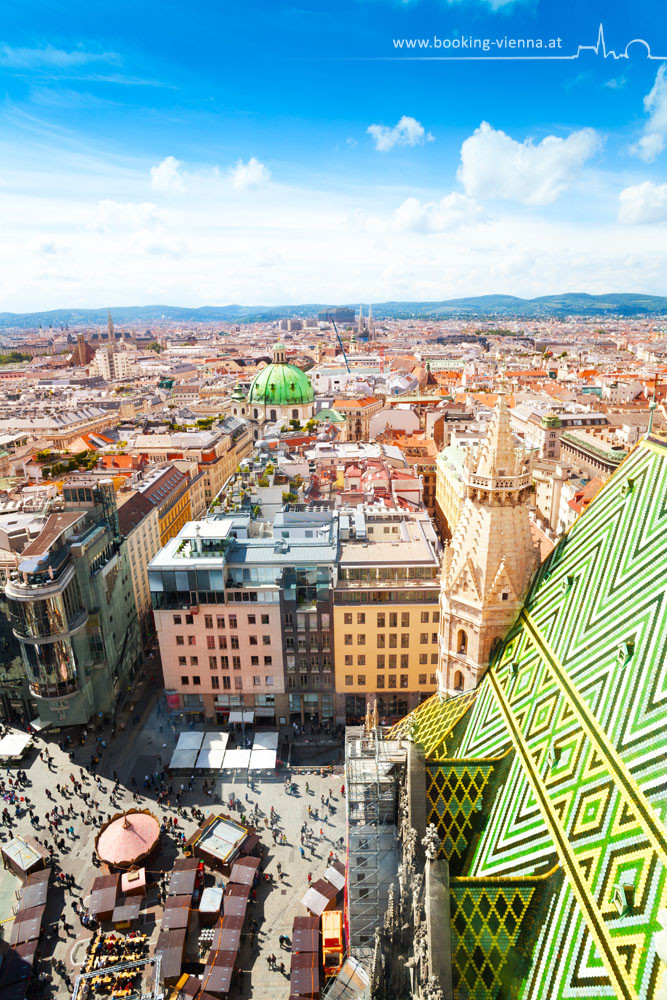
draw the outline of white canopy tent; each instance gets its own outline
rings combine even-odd
[[[263,770],[274,769],[276,765],[277,750],[261,748],[257,749],[254,746],[250,754],[249,770]]]
[[[0,741],[0,758],[13,758],[20,757],[30,743],[32,738],[29,734],[18,732],[12,732],[3,737]]]
[[[226,751],[222,768],[223,770],[247,769],[249,765],[251,751],[247,749],[234,748]]]
[[[222,769],[224,759],[229,736],[227,733],[215,733],[211,732],[205,734],[204,740],[196,762],[196,769],[218,770]]]
[[[203,732],[192,731],[181,733],[179,736],[176,748],[177,751],[182,750],[194,750],[198,751],[201,747],[204,736]]]
[[[253,751],[262,749],[273,750],[278,750],[279,735],[277,731],[275,732],[262,732],[255,734],[252,749]]]
[[[191,770],[195,768],[198,754],[196,749],[178,749],[178,746],[174,751],[169,766],[169,770]]]

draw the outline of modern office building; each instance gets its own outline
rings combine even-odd
[[[127,549],[120,535],[114,488],[111,481],[78,482],[63,487],[64,511],[50,515],[41,533],[24,548],[5,586],[12,629],[20,644],[23,663],[41,723],[59,728],[87,724],[94,715],[112,715],[121,695],[125,692],[141,657],[141,646]]]
[[[333,676],[331,660],[331,596],[337,553],[337,522],[332,514],[280,513],[272,523],[252,520],[249,513],[189,523],[152,559],[148,573],[169,709],[192,719],[226,720],[231,709],[241,707],[254,712],[259,719],[279,723],[298,718],[333,717]]]

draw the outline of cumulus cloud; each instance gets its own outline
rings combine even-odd
[[[245,190],[249,188],[263,186],[270,180],[271,174],[267,167],[254,157],[251,157],[245,164],[240,158],[236,164],[230,171],[230,175],[233,187],[238,190]]]
[[[498,198],[517,201],[529,205],[543,205],[554,201],[567,186],[575,179],[583,165],[599,147],[599,140],[595,130],[588,128],[578,130],[563,138],[552,135],[535,144],[530,138],[521,143],[500,130],[496,130],[486,122],[482,122],[474,134],[463,142],[461,149],[461,163],[457,175],[468,195],[477,198]]]
[[[464,195],[454,192],[437,201],[421,202],[413,196],[407,199],[394,211],[390,224],[391,230],[409,232],[432,233],[455,230],[479,220],[481,213],[481,208],[474,200]]]
[[[183,163],[170,155],[165,158],[160,164],[152,167],[150,171],[151,179],[151,185],[154,189],[163,193],[174,193],[183,192],[186,188],[186,183],[185,176],[182,170]]]
[[[667,221],[667,184],[656,184],[650,181],[646,181],[637,185],[627,187],[619,194],[619,221],[628,225],[640,225]]]
[[[378,151],[387,152],[395,146],[414,146],[421,145],[426,141],[433,141],[434,137],[430,132],[426,132],[422,124],[413,117],[403,115],[394,127],[375,124],[370,125],[366,132],[371,135]]]
[[[646,162],[652,162],[664,149],[667,138],[667,88],[666,69],[665,65],[660,65],[652,89],[644,98],[644,108],[649,117],[643,128],[643,134],[637,142],[630,147],[630,152]]]

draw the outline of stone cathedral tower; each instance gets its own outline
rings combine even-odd
[[[523,453],[514,447],[505,395],[500,393],[486,437],[475,457],[469,453],[465,471],[465,498],[453,536],[445,551],[442,574],[440,640],[439,687],[440,694],[452,694],[475,687],[481,679],[494,652],[518,614],[539,559],[538,547],[532,538],[528,516],[531,479]]]

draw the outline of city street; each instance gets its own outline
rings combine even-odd
[[[280,949],[279,935],[291,935],[293,917],[306,912],[300,901],[308,886],[309,872],[315,881],[325,870],[330,850],[343,859],[339,839],[344,835],[344,801],[341,795],[342,772],[320,776],[320,751],[317,768],[281,768],[279,774],[255,778],[249,788],[246,771],[211,782],[211,778],[194,780],[192,790],[187,775],[165,780],[169,789],[161,806],[156,801],[156,788],[143,786],[167,766],[177,737],[154,698],[147,703],[139,721],[110,739],[108,730],[101,735],[106,747],[90,732],[85,746],[76,746],[70,754],[59,748],[57,738],[37,739],[37,748],[47,750],[54,760],[51,767],[34,752],[24,766],[29,784],[20,792],[38,819],[34,826],[27,811],[15,819],[15,806],[7,804],[13,825],[0,827],[5,843],[18,832],[54,845],[54,832],[45,822],[46,813],[62,805],[66,811],[55,836],[65,841],[65,850],[56,850],[57,866],[76,880],[72,890],[56,887],[53,879],[40,947],[42,961],[34,970],[54,973],[52,987],[41,996],[66,997],[70,992],[65,977],[52,972],[52,960],[65,961],[72,984],[82,961],[90,934],[77,915],[86,904],[92,882],[102,872],[92,864],[95,837],[103,820],[126,808],[148,808],[160,818],[178,822],[173,832],[163,833],[161,854],[154,864],[157,872],[171,867],[174,858],[182,855],[179,839],[189,837],[198,825],[191,808],[229,813],[236,818],[258,811],[258,829],[266,851],[262,862],[272,881],[261,880],[250,916],[258,922],[258,934],[246,933],[240,961],[245,973],[239,997],[273,997],[287,988],[285,977],[289,969],[289,952]],[[2,914],[11,914],[19,879],[4,869],[0,873],[0,906]],[[161,910],[157,903],[157,888],[150,889],[144,929],[156,941]],[[87,769],[97,748],[101,756],[96,778]],[[288,794],[284,783],[288,774],[296,787],[296,794]],[[300,843],[303,825],[308,828],[311,847]],[[0,780],[14,779],[15,767],[0,772]],[[115,800],[110,802],[115,774],[121,783]],[[276,811],[275,838],[269,826],[271,806]],[[11,916],[2,923],[5,939],[10,938]],[[83,800],[74,787],[69,774],[82,783]],[[206,884],[223,883],[219,873],[211,873]],[[232,794],[241,803],[233,812],[228,806]],[[275,954],[278,968],[269,968],[268,955]],[[175,796],[181,795],[180,816]],[[285,964],[285,975],[278,969],[281,961]],[[87,820],[96,816],[97,826]],[[329,809],[321,803],[329,799]]]

